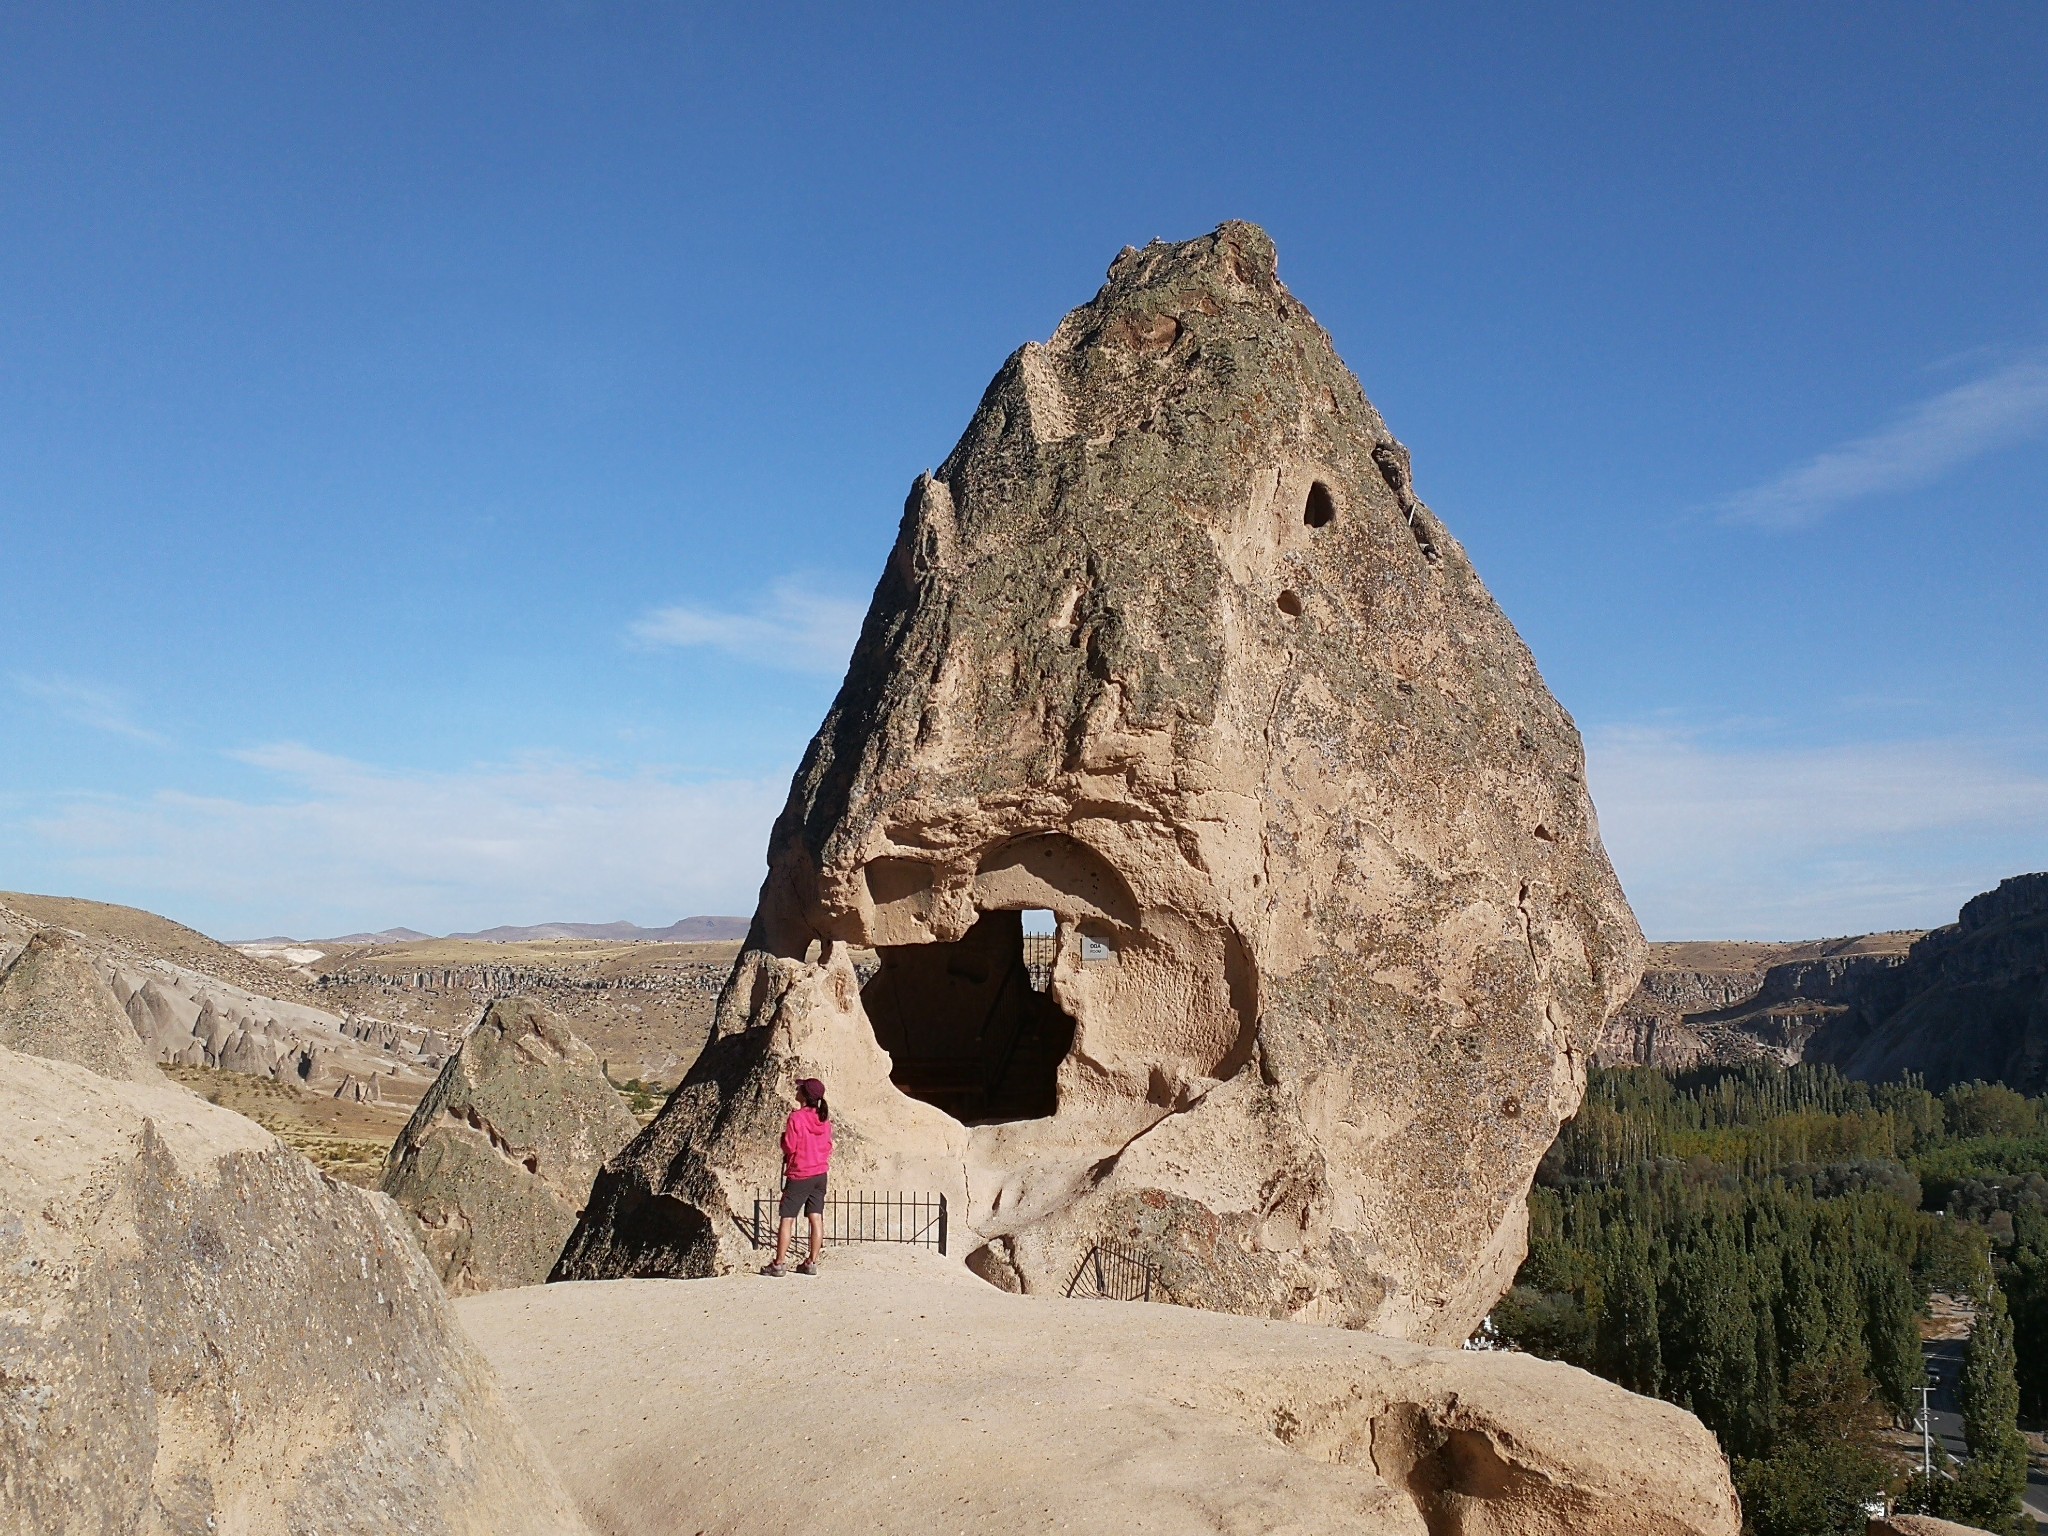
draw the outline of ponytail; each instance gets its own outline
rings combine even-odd
[[[797,1083],[797,1094],[801,1103],[814,1109],[821,1121],[829,1121],[830,1115],[823,1082],[814,1078],[806,1078]]]

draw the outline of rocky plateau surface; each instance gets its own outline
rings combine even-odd
[[[1355,1333],[1157,1305],[1005,1296],[930,1253],[834,1249],[817,1280],[735,1276],[680,1285],[646,1280],[542,1287],[464,1298],[454,1305],[595,1529],[609,1536],[662,1536],[699,1530],[759,1536],[806,1528],[867,1532],[1138,1532],[1175,1536],[1735,1536],[1741,1525],[1726,1465],[1712,1436],[1684,1410],[1533,1356],[1434,1349]]]

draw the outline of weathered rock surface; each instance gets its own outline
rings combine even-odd
[[[414,1221],[430,1260],[451,1293],[539,1283],[547,1278],[604,1162],[628,1143],[640,1128],[607,1081],[597,1058],[567,1027],[531,998],[495,1000],[449,1059],[389,1153],[380,1185]]]
[[[437,1282],[389,1201],[330,1181],[254,1124],[168,1083],[117,1082],[78,1067],[0,1049],[0,1530],[12,1532],[217,1533],[221,1536],[328,1536],[341,1532],[558,1536],[584,1528],[527,1431],[509,1415],[488,1368],[454,1324]]]
[[[49,1059],[71,1062],[107,1076],[135,1080],[161,1080],[153,1062],[122,1006],[95,967],[92,954],[82,942],[58,928],[37,929],[0,974],[0,1046]]]
[[[833,1249],[818,1280],[730,1277],[681,1285],[644,1281],[552,1286],[462,1299],[455,1306],[596,1529],[618,1536],[700,1531],[772,1536],[800,1527],[855,1532],[1143,1532],[1158,1536],[1451,1536],[1735,1536],[1740,1522],[1726,1467],[1711,1435],[1688,1413],[1569,1368],[1523,1355],[1438,1350],[1345,1332],[1154,1305],[1004,1296],[926,1254]]]
[[[1540,1155],[1582,1094],[1585,1062],[1607,1017],[1635,988],[1644,946],[1598,840],[1577,732],[1451,535],[1416,495],[1407,457],[1312,318],[1277,280],[1272,243],[1255,227],[1233,223],[1202,239],[1121,254],[1097,298],[1005,363],[952,456],[916,482],[842,690],[800,768],[772,839],[760,906],[703,1054],[655,1124],[607,1168],[557,1273],[569,1277],[719,1273],[749,1260],[737,1216],[777,1177],[776,1140],[795,1076],[824,1077],[840,1134],[838,1186],[945,1192],[989,1279],[1033,1293],[1061,1290],[1092,1245],[1112,1235],[1158,1262],[1166,1294],[1185,1305],[1338,1323],[1434,1342],[1462,1339],[1509,1283],[1524,1246],[1526,1189]],[[1020,911],[1057,915],[1045,992],[1021,952]],[[881,967],[864,985],[854,954],[871,946]]]

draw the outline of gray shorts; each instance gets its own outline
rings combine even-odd
[[[780,1201],[779,1219],[793,1219],[800,1214],[823,1216],[828,1175],[820,1174],[809,1178],[790,1180],[785,1183]]]

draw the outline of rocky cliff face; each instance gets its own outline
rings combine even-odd
[[[1654,944],[1641,986],[1602,1034],[1596,1060],[1603,1065],[1651,1065],[1672,1070],[1758,1058],[1829,1063],[1868,1081],[1887,1081],[1915,1071],[1937,1090],[1957,1081],[1998,1080],[2032,1094],[2048,1090],[2048,873],[2014,877],[1965,904],[1955,924],[1926,933],[1901,931],[1801,944]]]
[[[732,969],[737,943],[544,942],[518,945],[440,940],[351,951],[323,957],[308,968],[321,1006],[345,1016],[391,1021],[390,1027],[449,1042],[466,1032],[493,998],[517,995],[537,999],[612,1065],[614,1078],[643,1077],[674,1083],[703,1047],[718,993]]]
[[[1858,1077],[1883,1081],[1909,1070],[1922,1074],[1933,1089],[1976,1078],[1999,1081],[2032,1095],[2048,1090],[2048,872],[2014,877],[1963,905],[1957,922],[1921,937],[1901,963],[1881,977],[1859,999],[1857,1017],[1819,1042],[1816,1054]]]
[[[775,1142],[794,1076],[824,1076],[840,1129],[842,1185],[945,1191],[988,1279],[1032,1292],[1061,1288],[1092,1244],[1111,1235],[1156,1257],[1172,1299],[1196,1306],[1341,1323],[1430,1340],[1461,1340],[1509,1281],[1524,1246],[1524,1196],[1537,1160],[1581,1095],[1585,1062],[1607,1015],[1634,991],[1643,944],[1596,836],[1578,735],[1450,534],[1417,495],[1407,455],[1277,271],[1266,235],[1235,223],[1203,239],[1123,252],[1096,298],[1002,367],[953,455],[915,483],[843,689],[805,758],[773,835],[760,907],[703,1055],[657,1122],[608,1168],[563,1262],[567,1276],[713,1272],[745,1261],[731,1216],[777,1177]],[[1023,958],[1020,912],[1055,918],[1052,963],[1036,970]],[[880,969],[864,981],[855,952],[873,948]]]
[[[496,1000],[452,1055],[389,1154],[380,1186],[413,1220],[432,1264],[452,1294],[545,1281],[602,1165],[640,1129],[609,1084],[594,1053],[537,1003],[524,998]]]
[[[452,1320],[435,1279],[390,1202],[330,1181],[251,1122],[170,1085],[126,1082],[0,1048],[0,1332],[6,1387],[0,1430],[0,1529],[25,1532],[200,1533],[416,1532],[432,1536],[574,1536],[583,1523],[525,1430],[510,1417],[489,1371]]]
[[[1789,1065],[1810,1057],[1816,1037],[1853,1027],[1857,1002],[1866,989],[1900,963],[1916,933],[1887,933],[1805,943],[1683,943],[1651,945],[1648,965],[1634,997],[1609,1020],[1594,1057],[1598,1065],[1645,1065],[1675,1071],[1763,1058]]]

